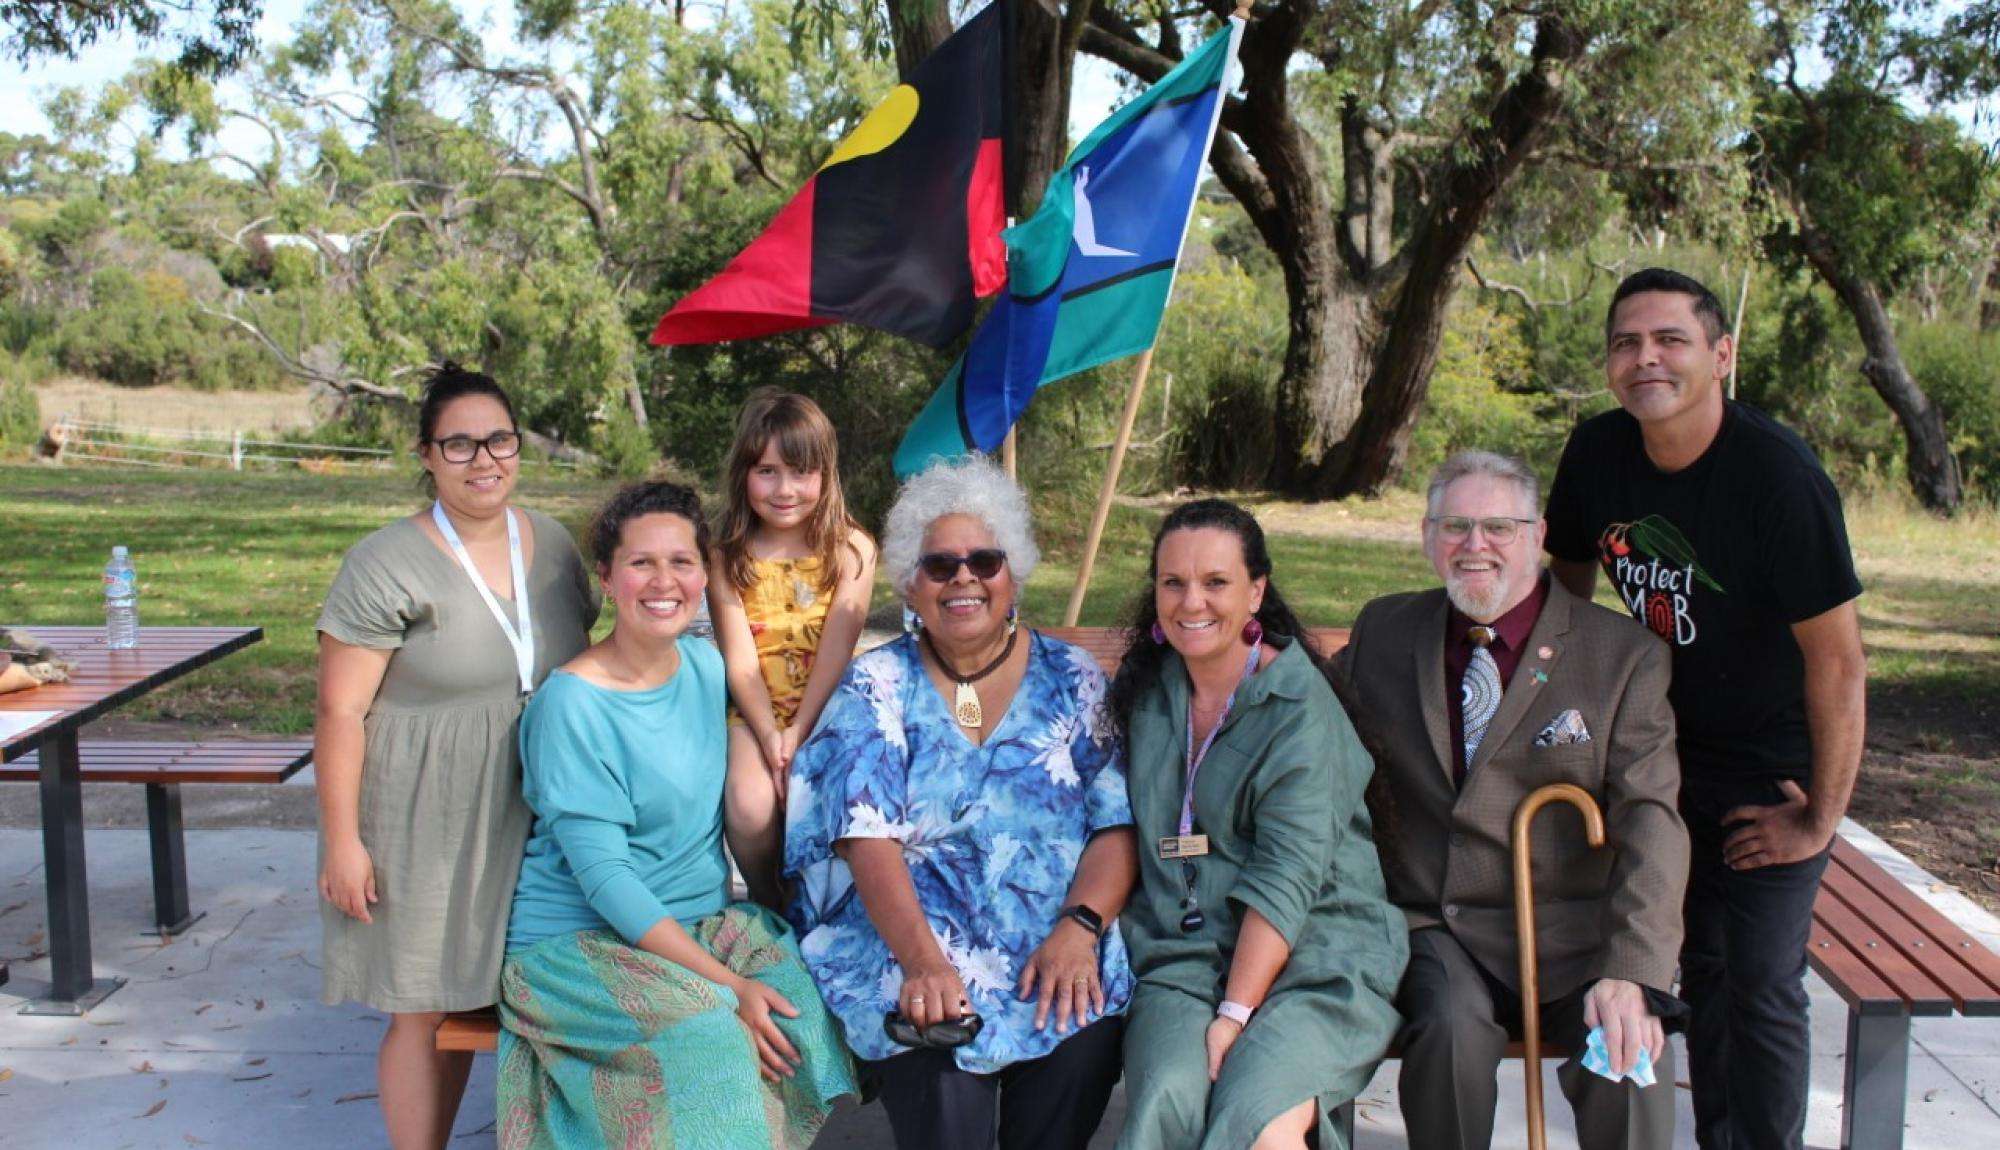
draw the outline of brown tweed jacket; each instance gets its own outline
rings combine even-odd
[[[1533,790],[1552,782],[1576,783],[1595,797],[1605,816],[1607,847],[1593,852],[1585,842],[1581,817],[1566,804],[1545,808],[1534,824],[1532,847],[1539,981],[1543,1001],[1560,998],[1598,978],[1621,978],[1663,991],[1671,990],[1682,936],[1682,902],[1689,862],[1688,838],[1675,806],[1680,778],[1669,699],[1670,651],[1632,619],[1580,600],[1555,581],[1462,788],[1454,787],[1444,669],[1447,598],[1442,589],[1379,598],[1364,607],[1338,660],[1354,690],[1361,724],[1375,735],[1394,811],[1377,835],[1391,900],[1403,909],[1412,930],[1443,926],[1496,978],[1519,990],[1510,836],[1515,807]],[[1590,740],[1553,747],[1534,745],[1546,727],[1572,708],[1579,713]]]

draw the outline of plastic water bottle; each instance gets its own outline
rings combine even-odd
[[[114,546],[111,559],[104,572],[107,645],[110,649],[132,649],[138,646],[137,578],[126,546]]]
[[[714,641],[714,630],[705,592],[698,606],[697,611],[688,628],[688,632],[694,636]]]

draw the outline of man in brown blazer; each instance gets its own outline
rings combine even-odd
[[[1671,993],[1681,936],[1681,904],[1688,867],[1688,839],[1675,805],[1679,782],[1666,646],[1633,620],[1574,597],[1544,572],[1537,481],[1518,460],[1467,451],[1444,462],[1430,483],[1423,545],[1444,587],[1376,599],[1364,608],[1340,657],[1365,729],[1373,732],[1390,803],[1377,834],[1390,896],[1404,911],[1411,929],[1411,960],[1398,1001],[1406,1020],[1399,1091],[1411,1145],[1431,1150],[1480,1150],[1491,1143],[1498,1066],[1521,1018],[1510,837],[1513,812],[1526,795],[1549,782],[1575,783],[1594,796],[1605,816],[1607,845],[1593,852],[1572,807],[1548,807],[1535,823],[1532,848],[1542,1034],[1582,1051],[1588,1031],[1601,1027],[1611,1070],[1622,1074],[1648,1052],[1657,1083],[1646,1088],[1593,1073],[1573,1056],[1558,1071],[1584,1148],[1667,1148],[1673,1139],[1675,1073],[1662,1022],[1685,1011]]]

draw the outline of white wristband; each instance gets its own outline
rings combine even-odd
[[[1252,1009],[1242,1004],[1225,999],[1218,1004],[1215,1012],[1218,1017],[1228,1019],[1235,1022],[1240,1026],[1247,1026],[1252,1016]]]

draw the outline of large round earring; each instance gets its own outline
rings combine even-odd
[[[1247,644],[1254,645],[1261,641],[1264,634],[1264,629],[1260,621],[1253,616],[1244,624],[1241,634],[1243,641]]]
[[[1156,621],[1151,625],[1150,632],[1150,638],[1157,645],[1164,645],[1167,641],[1167,636],[1161,623]]]

